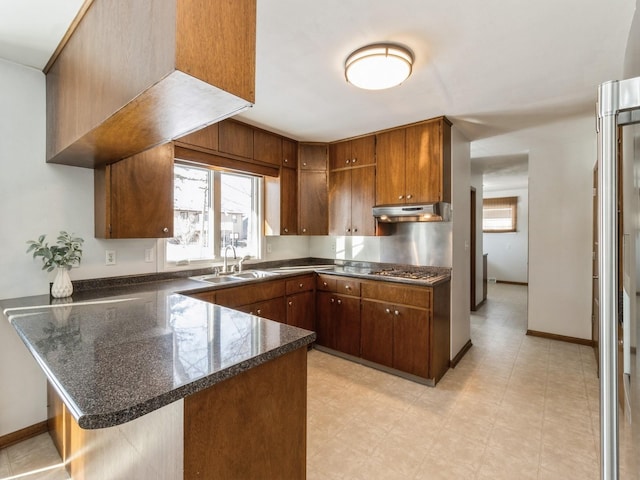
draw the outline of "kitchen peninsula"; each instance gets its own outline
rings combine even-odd
[[[315,340],[314,333],[174,293],[200,288],[202,284],[185,278],[130,287],[101,289],[74,294],[73,302],[51,304],[47,295],[2,301],[1,308],[46,374],[49,382],[49,420],[54,440],[72,477],[93,479],[112,478],[255,478],[304,478],[306,465],[306,346]]]

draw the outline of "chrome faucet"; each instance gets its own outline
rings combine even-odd
[[[251,258],[249,255],[245,255],[239,260],[238,265],[238,271],[241,272],[243,271],[243,262]]]
[[[233,251],[234,259],[238,258],[237,257],[235,248],[231,245],[227,245],[225,248],[224,253],[223,269],[222,273],[229,273],[228,270],[228,260],[227,253],[228,255],[228,250],[230,247]]]

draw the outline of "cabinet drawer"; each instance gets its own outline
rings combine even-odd
[[[335,292],[336,290],[337,281],[336,277],[325,275],[318,275],[316,285],[317,290],[324,291]]]
[[[271,299],[237,307],[237,310],[264,318],[282,323],[286,323],[286,318],[285,297],[280,297]]]
[[[284,297],[285,293],[285,284],[284,280],[277,280],[279,281],[262,282],[252,285],[248,285],[231,288],[218,291],[216,295],[216,303],[223,306],[230,307],[236,307],[242,305],[246,305],[279,297]]]
[[[337,292],[343,294],[347,295],[360,296],[360,282],[354,279],[339,278],[337,281]]]
[[[363,298],[387,302],[395,304],[409,305],[428,309],[432,309],[432,289],[429,287],[414,287],[406,285],[394,284],[390,282],[363,282],[361,289]]]
[[[300,277],[294,278],[286,281],[286,295],[290,295],[301,292],[313,290],[314,286],[314,277],[310,275],[311,276]]]

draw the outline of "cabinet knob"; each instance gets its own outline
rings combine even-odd
[[[399,316],[400,314],[401,313],[397,310],[395,310],[394,313],[395,316]]]
[[[386,308],[385,311],[385,313],[390,314],[391,312],[392,311],[388,308]]]
[[[350,290],[351,288],[351,286],[349,285],[347,285],[345,286],[346,290]]]
[[[409,193],[407,196],[407,199],[411,199],[412,197],[411,193],[410,195]]]
[[[289,306],[292,306],[293,304],[292,300],[291,302],[290,300],[288,303]]]
[[[342,304],[342,300],[340,299],[337,300],[338,305],[341,305]]]
[[[307,163],[305,162],[303,162],[303,166],[306,167],[307,165]]]
[[[299,286],[299,288],[303,288],[304,284],[302,283],[300,283]]]
[[[284,228],[284,232],[287,233],[288,233],[288,228]]]
[[[356,227],[353,229],[354,233],[357,233],[358,232],[358,228]]]
[[[401,200],[405,197],[403,195],[399,195],[398,198],[400,200]]]
[[[261,313],[261,309],[258,309],[257,312],[258,315],[262,314]]]
[[[303,228],[302,231],[304,233],[306,233],[307,229],[305,228]]]
[[[356,163],[357,162],[357,158],[353,158],[351,161],[352,163]]]
[[[335,303],[335,299],[333,298],[331,298],[331,303]]]
[[[346,233],[350,233],[351,229],[350,228],[346,228]]]
[[[255,313],[252,311],[250,311],[249,314],[252,315]]]
[[[162,231],[165,233],[168,233],[169,231],[168,227],[164,227]]]
[[[286,157],[283,161],[283,163],[288,163],[288,159]]]
[[[327,282],[323,282],[323,286],[326,287],[328,286]]]
[[[350,163],[350,161],[348,158],[345,163],[348,164]]]

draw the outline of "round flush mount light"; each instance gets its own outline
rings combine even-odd
[[[348,82],[359,88],[371,90],[378,90],[390,88],[398,85],[408,78],[412,71],[413,55],[409,50],[401,46],[392,44],[374,44],[366,46],[355,51],[348,57],[345,63],[345,75]]]

